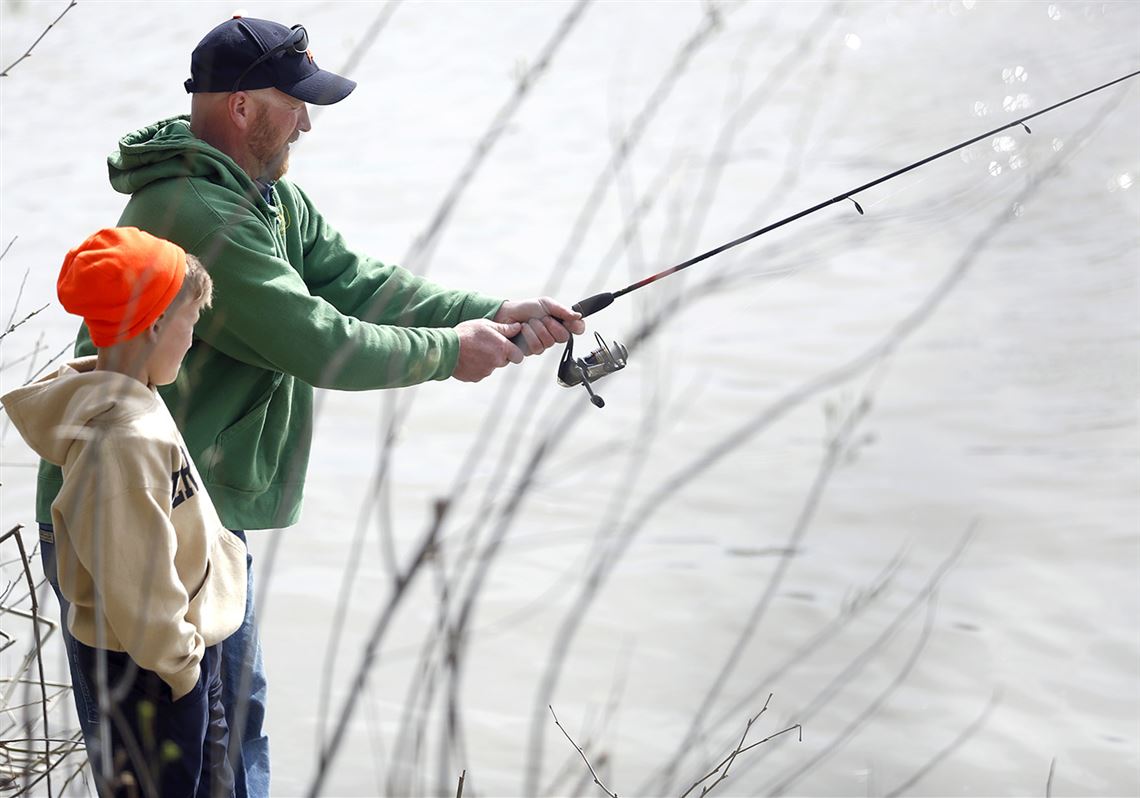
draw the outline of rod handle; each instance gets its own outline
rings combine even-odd
[[[585,317],[605,308],[612,304],[615,298],[614,294],[610,292],[603,292],[583,299],[573,305],[572,309]],[[529,352],[523,333],[520,333],[510,339],[510,342],[520,349],[525,357]]]
[[[522,353],[525,356],[529,354],[529,348],[522,333],[521,332],[508,340],[515,345]]]
[[[610,292],[603,292],[584,299],[573,305],[572,309],[582,314],[583,318],[607,307],[612,304],[615,298],[614,294]]]

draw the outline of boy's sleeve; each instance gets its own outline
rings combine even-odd
[[[174,701],[189,693],[199,679],[204,640],[194,626],[186,620],[190,599],[175,569],[176,533],[170,519],[171,500],[169,486],[130,488],[101,497],[99,469],[85,468],[86,485],[68,485],[58,501],[62,507],[74,506],[80,511],[65,513],[67,538],[80,563],[92,575],[105,619],[129,656],[141,667],[156,672],[171,688]],[[81,508],[72,497],[82,500]]]

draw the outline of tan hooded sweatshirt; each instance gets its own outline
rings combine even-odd
[[[175,701],[188,693],[198,681],[203,647],[220,643],[242,624],[246,598],[246,552],[243,543],[222,525],[169,411],[153,389],[133,378],[112,371],[96,370],[94,356],[62,366],[57,373],[1,397],[14,426],[40,457],[63,468],[64,484],[52,507],[60,592],[71,602],[68,625],[75,638],[91,647],[126,652],[139,666],[157,673],[171,688]]]

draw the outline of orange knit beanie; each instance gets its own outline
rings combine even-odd
[[[95,346],[107,347],[135,337],[146,329],[166,310],[181,288],[186,272],[186,254],[180,246],[132,227],[102,229],[70,251],[64,260],[57,283],[58,296],[65,310],[84,318]]]

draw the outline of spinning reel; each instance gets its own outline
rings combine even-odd
[[[598,347],[584,358],[573,358],[573,335],[568,341],[560,362],[557,374],[557,382],[564,387],[571,387],[581,384],[589,394],[591,403],[600,408],[606,404],[603,399],[592,390],[592,383],[605,376],[620,370],[626,366],[628,353],[626,347],[617,341],[608,344],[600,334],[595,332],[595,337]]]

